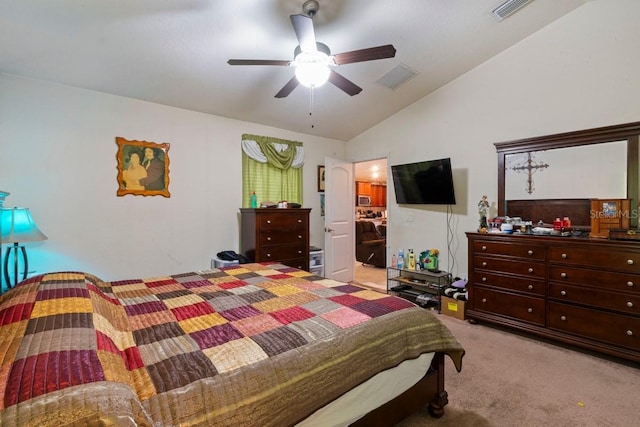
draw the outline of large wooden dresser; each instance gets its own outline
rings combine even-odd
[[[468,233],[469,296],[466,316],[473,321],[486,321],[634,361],[640,361],[640,243],[636,242],[567,237]]]
[[[286,209],[270,208],[241,208],[241,227],[240,252],[255,262],[277,261],[289,266],[309,271],[309,214],[311,209],[305,208],[290,208]]]

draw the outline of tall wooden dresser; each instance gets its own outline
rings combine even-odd
[[[280,262],[286,265],[304,270],[309,270],[309,214],[311,209],[305,208],[241,208],[241,227],[240,252],[255,262],[265,262],[269,261]]]
[[[469,290],[466,317],[475,321],[485,321],[509,327],[622,358],[640,362],[640,244],[636,242],[584,238],[468,233]]]

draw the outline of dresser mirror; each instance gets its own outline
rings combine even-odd
[[[630,198],[632,207],[638,206],[638,137],[640,133],[640,122],[504,142],[495,144],[498,156],[498,215],[503,216],[519,217],[523,219],[551,223],[556,216],[570,216],[574,226],[588,228],[590,223],[590,199],[601,198]],[[637,227],[637,215],[631,215],[632,227]]]

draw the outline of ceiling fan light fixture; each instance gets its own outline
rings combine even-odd
[[[330,57],[323,52],[319,51],[315,52],[301,52],[296,56],[294,61],[296,77],[300,84],[307,87],[319,87],[326,83],[329,77],[330,71],[329,67]]]

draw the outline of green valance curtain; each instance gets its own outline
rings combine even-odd
[[[242,207],[250,207],[251,194],[255,191],[259,203],[265,201],[277,202],[283,200],[302,204],[303,200],[302,187],[303,187],[302,168],[304,161],[304,152],[302,142],[285,140],[271,137],[247,134],[242,134],[242,166],[243,170],[242,201]]]

